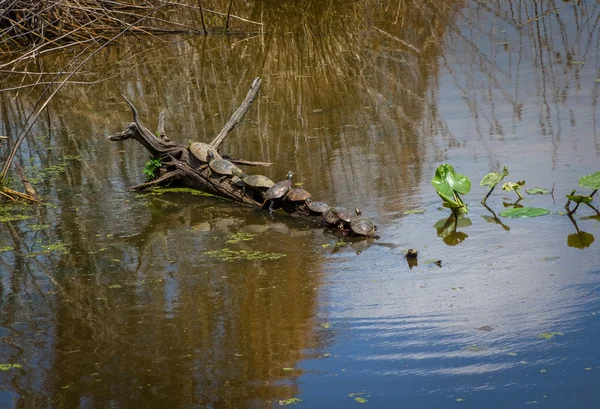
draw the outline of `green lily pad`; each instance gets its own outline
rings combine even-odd
[[[441,164],[436,170],[435,176],[432,179],[432,183],[438,194],[446,203],[452,209],[464,207],[464,204],[457,194],[468,194],[471,188],[471,181],[465,175],[457,174],[452,166],[448,164]]]
[[[486,186],[491,188],[495,186],[503,179],[509,174],[508,169],[505,165],[501,174],[497,172],[493,172],[488,174],[481,180],[480,185],[482,186]]]
[[[511,208],[504,211],[499,214],[503,217],[518,218],[525,218],[542,216],[547,214],[551,212],[546,209],[542,208],[524,207],[519,208]]]
[[[593,199],[594,198],[590,196],[574,195],[566,195],[566,196],[569,200],[574,202],[578,204],[581,203],[590,203]]]
[[[584,176],[579,181],[579,185],[582,187],[591,189],[595,190],[600,189],[600,172],[596,172],[596,173]]]
[[[531,189],[526,190],[526,193],[530,195],[539,195],[550,194],[551,192],[550,190],[543,188],[536,187]]]
[[[402,212],[402,215],[421,214],[425,213],[425,209],[411,209]]]

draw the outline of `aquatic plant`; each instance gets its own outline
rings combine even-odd
[[[502,173],[494,172],[489,173],[485,176],[483,178],[480,183],[481,186],[486,186],[490,188],[488,192],[481,202],[483,205],[498,183],[504,179],[504,177],[508,176],[509,172],[507,166],[504,166]]]
[[[507,191],[515,191],[519,199],[517,200],[521,200],[524,198],[519,191],[520,188],[525,185],[525,180],[520,180],[522,181],[512,182],[505,182],[502,187],[502,190]]]
[[[159,158],[150,158],[150,159],[145,165],[143,169],[143,172],[146,177],[146,181],[150,181],[154,179],[158,176],[158,171],[162,165],[162,160]]]
[[[457,174],[452,166],[448,164],[441,164],[436,170],[435,176],[432,179],[432,184],[444,202],[442,206],[450,208],[455,215],[467,212],[467,207],[460,197],[461,194],[468,194],[471,188],[471,181],[465,175]]]
[[[592,201],[594,196],[600,187],[600,171],[592,174],[584,176],[580,179],[578,184],[582,187],[593,190],[591,194],[587,195],[576,195],[576,190],[572,190],[571,193],[566,195],[568,200],[565,206],[568,212],[567,215],[573,215],[581,203],[583,203],[593,208],[590,204]],[[571,211],[569,207],[571,202],[577,203]]]

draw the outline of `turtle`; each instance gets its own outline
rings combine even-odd
[[[189,149],[193,156],[202,162],[205,163],[211,162],[208,158],[208,153],[212,151],[214,158],[219,159],[223,158],[221,156],[214,147],[208,144],[201,142],[194,142],[190,144]]]
[[[222,176],[219,180],[219,184],[224,178],[235,175],[238,176],[244,173],[235,165],[231,162],[224,159],[219,158],[215,158],[213,151],[208,151],[207,158],[209,161],[209,165],[212,171]]]
[[[263,209],[266,203],[270,201],[269,208],[269,212],[272,212],[275,200],[281,198],[291,189],[293,173],[289,170],[287,175],[287,179],[274,184],[265,192],[264,197],[264,201],[262,205]]]
[[[335,207],[331,208],[331,210],[335,216],[337,216],[342,222],[346,222],[347,223],[351,221],[352,215],[346,208],[337,206],[339,207]]]
[[[314,214],[322,214],[326,211],[330,209],[330,206],[323,202],[315,202],[310,199],[312,198],[307,198],[306,201],[306,205],[309,211]]]
[[[323,218],[328,224],[337,225],[340,223],[340,218],[338,217],[337,212],[335,212],[333,207],[331,207],[324,212],[323,212],[322,216]],[[338,207],[334,209],[344,209]]]
[[[265,188],[263,189],[268,189],[275,184],[272,180],[265,176],[261,175],[245,175],[242,178],[243,182],[250,188],[259,190]]]
[[[351,218],[349,222],[351,230],[357,235],[371,237],[375,235],[376,228],[372,222],[368,219],[362,216],[361,210],[358,208],[355,209],[356,217]]]
[[[245,186],[245,184],[242,178],[241,179],[238,175],[234,175],[231,180],[232,185],[233,185],[239,188],[244,188]]]
[[[308,199],[310,199],[312,195],[307,191],[305,189],[299,188],[293,188],[288,191],[284,198],[284,200],[296,202],[304,202]]]

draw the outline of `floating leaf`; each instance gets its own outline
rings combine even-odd
[[[526,193],[530,195],[539,195],[550,194],[551,192],[550,190],[543,188],[536,187],[531,189],[526,190]]]
[[[447,164],[442,164],[436,169],[436,173],[432,180],[432,184],[440,197],[444,200],[448,207],[455,209],[464,207],[464,204],[458,195],[459,194],[468,194],[471,188],[471,183],[468,177],[456,173],[451,165]]]
[[[600,172],[596,172],[596,173],[584,176],[579,181],[579,185],[582,187],[591,189],[595,190],[600,189]]]
[[[402,215],[421,214],[425,213],[425,209],[410,209],[412,210],[407,210],[402,212]]]
[[[366,403],[367,401],[368,400],[361,397],[355,397],[355,401],[359,403]]]
[[[511,208],[504,211],[499,214],[503,217],[518,218],[525,218],[541,216],[548,214],[550,211],[546,209],[542,208],[524,207],[519,208]]]
[[[509,174],[508,169],[505,165],[501,174],[497,172],[493,172],[488,174],[481,180],[480,185],[482,186],[486,186],[492,188],[496,186],[501,180]]]
[[[578,204],[581,203],[590,203],[593,199],[594,198],[590,196],[574,195],[566,195],[566,196],[569,200],[574,202]]]

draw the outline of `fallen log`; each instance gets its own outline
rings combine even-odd
[[[173,184],[199,190],[234,201],[240,204],[257,208],[262,208],[263,202],[263,192],[247,189],[233,177],[223,177],[215,173],[207,163],[201,160],[191,151],[189,146],[182,145],[167,138],[164,129],[164,113],[160,115],[156,135],[140,124],[137,108],[123,95],[131,109],[134,122],[129,124],[123,131],[111,135],[107,138],[112,141],[124,141],[130,139],[136,140],[149,151],[153,158],[161,161],[158,175],[155,179],[131,188],[137,190]],[[242,119],[251,106],[257,95],[261,85],[261,78],[255,78],[243,102],[216,137],[208,145],[212,151],[217,152],[227,136]],[[322,216],[310,212],[306,203],[277,200],[274,209],[280,208],[293,217],[299,217],[319,225],[324,224]],[[271,166],[270,162],[258,162],[241,159],[227,159],[233,163],[248,166]],[[194,142],[198,146],[203,144]]]

